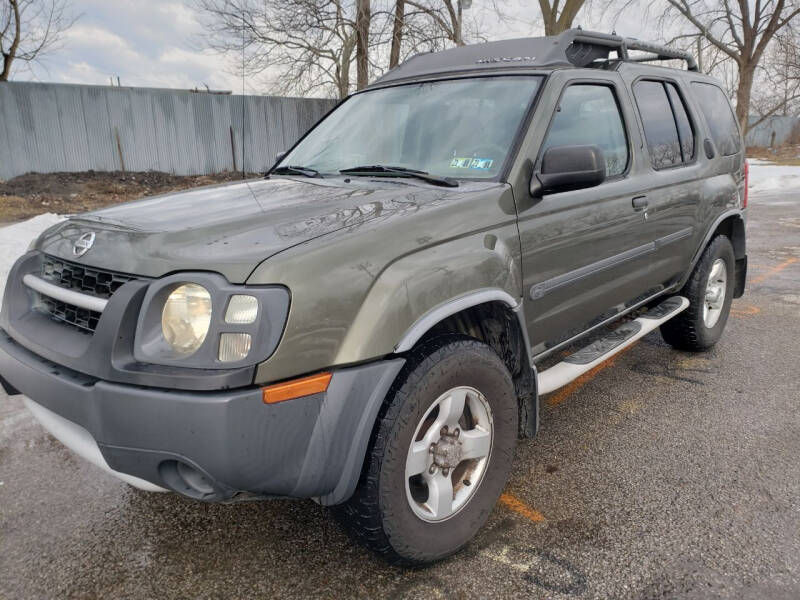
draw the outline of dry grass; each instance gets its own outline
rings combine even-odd
[[[790,166],[800,166],[800,145],[788,145],[774,148],[756,147],[747,147],[747,157],[771,161],[777,165]]]
[[[55,173],[45,174],[29,173],[4,182],[0,180],[0,222],[7,223],[29,218],[44,213],[73,214],[93,210],[143,197],[218,183],[241,180],[241,173],[223,173],[215,175],[189,176],[180,176],[157,172],[126,173],[120,172],[99,172],[90,171],[78,173]]]

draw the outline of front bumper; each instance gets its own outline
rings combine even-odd
[[[213,392],[174,391],[102,381],[64,368],[27,350],[0,329],[0,374],[8,383],[30,399],[34,415],[39,407],[44,407],[37,418],[52,429],[55,421],[70,430],[69,423],[77,427],[66,439],[61,430],[52,432],[88,459],[101,465],[91,443],[95,443],[105,467],[133,484],[147,489],[166,488],[200,500],[217,501],[229,499],[241,492],[264,496],[315,498],[324,504],[337,504],[347,499],[356,487],[374,422],[387,391],[405,361],[400,358],[335,371],[327,392],[271,405],[263,404],[260,387]],[[80,448],[71,440],[82,439]]]

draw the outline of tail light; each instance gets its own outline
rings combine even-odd
[[[749,163],[745,160],[744,167],[744,185],[743,204],[742,208],[747,208],[748,204],[749,182]]]

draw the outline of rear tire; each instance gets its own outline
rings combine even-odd
[[[677,349],[689,351],[700,351],[708,349],[717,343],[721,336],[728,319],[735,281],[735,260],[733,248],[728,238],[720,234],[707,246],[680,294],[689,300],[690,304],[687,309],[660,327],[662,338],[669,344]]]
[[[335,516],[358,540],[393,564],[416,566],[440,560],[456,552],[470,541],[489,516],[508,479],[517,437],[518,408],[512,379],[504,363],[489,346],[465,336],[448,335],[432,339],[411,352],[407,362],[388,394],[376,425],[358,489],[349,500],[333,509]]]

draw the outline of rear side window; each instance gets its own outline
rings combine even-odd
[[[666,82],[665,86],[667,90],[677,126],[681,147],[683,162],[690,162],[694,157],[694,147],[695,145],[694,132],[685,104],[674,84]]]
[[[714,85],[700,82],[693,82],[692,84],[697,101],[709,127],[711,136],[719,152],[726,156],[738,153],[741,148],[741,141],[737,123],[727,98],[720,88]]]
[[[694,155],[694,134],[685,106],[675,86],[668,82],[644,80],[635,84],[633,91],[642,121],[652,165],[656,170],[683,164],[691,161]]]
[[[567,87],[562,96],[541,151],[542,156],[550,147],[574,145],[597,145],[602,151],[605,159],[607,176],[611,177],[622,174],[625,170],[628,162],[628,146],[625,128],[614,93],[609,86],[597,84],[576,84]]]

